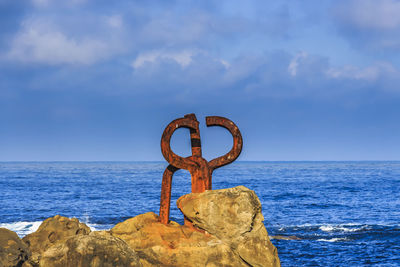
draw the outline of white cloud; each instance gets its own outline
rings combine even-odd
[[[143,66],[147,63],[156,63],[161,60],[173,60],[183,68],[187,67],[193,63],[193,58],[196,56],[201,55],[209,61],[220,64],[226,69],[230,68],[230,63],[224,59],[212,57],[209,57],[208,53],[197,49],[195,50],[185,50],[174,52],[170,52],[172,51],[167,52],[159,50],[156,50],[148,52],[140,53],[132,63],[132,67],[135,69],[139,68]]]
[[[114,16],[110,16],[106,18],[106,21],[108,25],[114,28],[121,28],[123,24],[122,16],[120,15],[112,15]]]
[[[349,22],[357,27],[362,28],[381,30],[387,30],[394,29],[400,27],[400,1],[396,0],[353,0],[350,2],[344,1],[345,4],[340,7],[338,11],[340,16],[346,21]]]
[[[299,53],[291,60],[290,64],[289,62],[288,70],[289,74],[294,77],[295,76],[297,75],[298,65],[299,67],[299,61],[302,59],[306,58],[309,55],[305,52],[303,51]]]
[[[344,66],[340,68],[332,68],[328,69],[326,73],[328,77],[337,79],[344,78],[350,79],[370,81],[374,81],[383,75],[389,74],[393,74],[398,75],[399,71],[395,67],[389,63],[383,62],[375,63],[374,65],[363,68],[361,68],[349,65]]]
[[[79,38],[70,37],[60,31],[48,27],[47,24],[39,21],[27,21],[23,23],[21,31],[17,33],[12,42],[12,46],[10,50],[7,54],[8,58],[23,62],[27,62],[51,64],[90,64],[102,59],[109,55],[109,48],[106,42],[91,38]]]
[[[50,2],[52,0],[32,0],[33,4],[37,6],[47,6]]]
[[[219,62],[226,68],[230,68],[231,66],[231,64],[227,61],[223,59],[220,59]]]
[[[74,5],[81,4],[85,3],[87,0],[70,0],[66,1],[54,0],[32,0],[32,2],[35,6],[40,7],[46,7],[50,5],[51,4],[56,3],[60,3],[60,2],[64,4],[70,5]]]
[[[155,51],[144,53],[139,54],[139,55],[134,61],[131,65],[135,68],[138,68],[148,62],[149,63],[153,63],[161,59],[166,59],[173,60],[177,63],[183,67],[185,67],[189,65],[192,61],[192,57],[195,53],[193,51],[185,50],[184,51],[178,52],[169,52]]]

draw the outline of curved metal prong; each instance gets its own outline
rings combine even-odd
[[[164,157],[169,163],[175,167],[180,169],[184,169],[188,170],[197,166],[196,163],[189,159],[181,157],[175,154],[172,150],[170,144],[171,137],[175,130],[182,127],[192,129],[190,130],[198,131],[198,121],[193,119],[194,118],[186,117],[184,118],[180,118],[173,121],[166,127],[163,133],[161,141],[161,150]]]
[[[237,126],[230,120],[226,118],[217,116],[207,116],[206,119],[206,126],[220,126],[225,128],[232,134],[233,138],[233,146],[231,150],[226,154],[222,156],[212,160],[209,163],[209,167],[213,169],[219,168],[232,162],[240,155],[242,149],[243,141],[242,136]]]

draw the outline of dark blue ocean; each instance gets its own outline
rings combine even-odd
[[[255,191],[261,200],[266,227],[270,235],[298,236],[302,240],[272,240],[278,251],[282,266],[400,266],[400,162],[237,162],[215,171],[213,177],[213,190],[243,185]],[[162,173],[168,164],[161,162],[31,162],[4,163],[0,164],[0,227],[5,227],[15,231],[21,236],[36,230],[42,220],[57,214],[69,217],[76,217],[89,225],[94,229],[109,229],[115,224],[133,216],[150,211],[158,213]],[[182,223],[182,216],[176,207],[175,202],[178,197],[190,192],[190,175],[185,171],[179,171],[174,176],[172,201],[171,219]]]

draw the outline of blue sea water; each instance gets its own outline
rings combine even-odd
[[[273,244],[277,247],[282,266],[400,266],[400,162],[236,162],[215,171],[213,175],[213,190],[243,185],[255,191],[261,201],[267,229],[270,235],[296,236],[302,240],[272,240]],[[44,219],[58,214],[69,217],[76,217],[96,229],[108,229],[117,223],[136,215],[150,211],[158,213],[162,174],[167,164],[162,162],[0,162],[0,227],[5,227],[15,231],[22,236],[34,231]],[[173,177],[171,219],[179,222],[183,221],[182,215],[176,207],[175,202],[179,196],[190,192],[190,176],[188,172],[180,170]]]

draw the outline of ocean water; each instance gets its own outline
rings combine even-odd
[[[273,244],[277,247],[282,266],[400,266],[400,162],[236,162],[215,171],[213,175],[213,190],[243,185],[255,191],[261,201],[267,229],[270,235],[296,236],[301,240],[272,240]],[[0,226],[16,231],[21,237],[36,230],[44,219],[58,214],[69,217],[77,217],[94,229],[108,229],[117,223],[136,215],[150,211],[158,213],[162,174],[168,164],[164,162],[0,162]],[[180,170],[174,175],[172,192],[171,219],[183,223],[183,218],[175,204],[179,196],[190,192],[190,176],[188,172]]]

